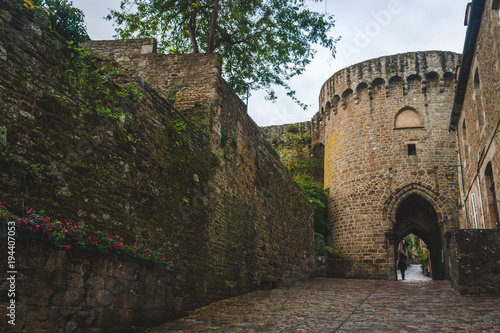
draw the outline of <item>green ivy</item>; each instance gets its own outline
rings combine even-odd
[[[326,238],[330,232],[330,228],[327,217],[327,197],[326,193],[321,184],[312,181],[312,178],[309,176],[301,174],[296,174],[294,177],[295,182],[299,185],[307,199],[314,205],[314,231],[320,233]]]

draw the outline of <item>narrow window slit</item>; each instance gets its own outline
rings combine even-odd
[[[416,144],[409,144],[407,145],[408,149],[408,156],[417,155],[416,148]]]

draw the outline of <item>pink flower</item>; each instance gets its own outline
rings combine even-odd
[[[68,250],[71,249],[71,245],[67,245],[65,248]]]

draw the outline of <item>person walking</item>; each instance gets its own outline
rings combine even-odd
[[[402,280],[405,280],[405,271],[407,268],[407,267],[406,263],[404,259],[400,260],[399,259],[398,266],[399,271],[400,269]]]

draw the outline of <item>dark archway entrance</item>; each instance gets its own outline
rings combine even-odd
[[[439,280],[445,279],[445,266],[443,252],[443,244],[441,228],[438,223],[438,217],[436,212],[429,202],[417,194],[412,194],[403,200],[399,205],[396,214],[396,222],[394,225],[395,247],[399,244],[401,240],[409,234],[415,234],[427,244],[432,270],[432,279]],[[397,255],[397,248],[395,252]]]

